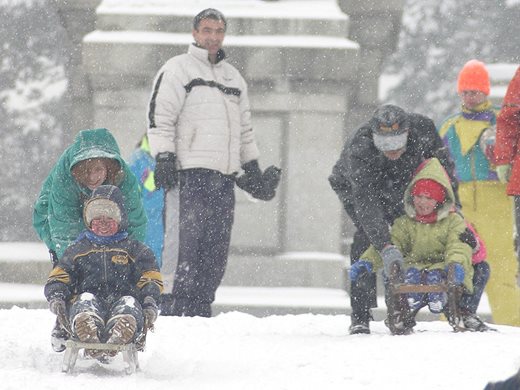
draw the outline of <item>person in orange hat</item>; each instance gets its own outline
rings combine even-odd
[[[459,182],[458,192],[464,216],[476,229],[487,247],[488,263],[485,262],[474,264],[474,273],[476,282],[480,278],[484,280],[487,272],[489,275],[488,262],[491,269],[489,281],[486,290],[495,323],[520,326],[520,294],[513,281],[516,264],[511,238],[513,233],[513,214],[512,203],[505,193],[505,185],[498,180],[494,152],[495,129],[499,108],[494,106],[489,99],[490,87],[490,79],[485,64],[473,58],[463,66],[459,73],[457,83],[457,91],[461,101],[461,110],[444,121],[438,130],[455,163],[455,172]],[[501,221],[500,229],[490,222],[490,218]],[[477,324],[476,317],[466,323]]]
[[[516,230],[515,242],[517,259],[519,260],[517,275],[517,285],[520,286],[520,240],[519,236],[520,230],[520,155],[517,151],[517,147],[520,137],[520,67],[518,67],[515,74],[509,84],[506,93],[501,111],[497,119],[497,124],[496,145],[494,150],[497,166],[497,171],[500,181],[507,184],[507,195],[513,196],[514,202]]]

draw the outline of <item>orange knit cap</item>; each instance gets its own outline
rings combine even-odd
[[[489,75],[484,63],[474,59],[467,62],[459,73],[457,89],[459,94],[463,91],[480,91],[489,96],[490,90],[490,84]]]

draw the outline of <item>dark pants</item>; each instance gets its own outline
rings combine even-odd
[[[117,316],[124,314],[132,315],[136,319],[137,327],[135,337],[142,332],[144,324],[144,318],[142,309],[138,300],[131,296],[125,296],[112,300],[103,300],[90,293],[81,293],[74,301],[71,305],[69,313],[70,324],[72,324],[76,315],[83,312],[87,312],[94,316],[100,332],[100,341],[106,342],[110,334],[111,329],[115,323]]]
[[[358,320],[367,321],[369,317],[369,309],[377,306],[376,275],[374,272],[364,274],[351,284],[350,299],[351,300],[352,316]],[[350,252],[351,264],[354,264],[367,249],[371,245],[367,235],[362,230],[357,230],[354,234],[353,241]]]
[[[460,307],[462,311],[468,313],[475,314],[479,305],[481,298],[490,275],[490,267],[488,263],[484,261],[473,265],[474,270],[473,281],[473,294],[464,293],[461,298]]]
[[[215,293],[223,277],[226,267],[234,215],[235,200],[234,187],[235,183],[234,176],[222,174],[216,171],[204,169],[191,169],[180,171],[179,224],[179,248],[178,261],[173,286],[173,315],[182,316],[211,316],[211,304],[215,298]]]

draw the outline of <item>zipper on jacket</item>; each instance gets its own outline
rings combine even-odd
[[[104,284],[105,296],[109,297],[108,296],[108,276],[107,257],[107,247],[105,246],[102,247],[103,251],[103,255],[104,275]]]

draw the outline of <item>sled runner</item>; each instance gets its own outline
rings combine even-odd
[[[459,307],[459,303],[462,293],[462,286],[456,284],[454,274],[454,264],[449,264],[448,270],[447,280],[440,283],[432,285],[418,284],[407,284],[402,282],[401,271],[397,265],[393,266],[386,288],[386,299],[388,316],[385,322],[392,334],[399,335],[412,333],[415,325],[415,316],[422,306],[415,310],[411,310],[407,301],[407,294],[412,293],[428,293],[443,292],[447,293],[447,303],[443,311],[449,323],[455,332],[463,331],[467,331],[467,328],[461,326],[462,318]]]

